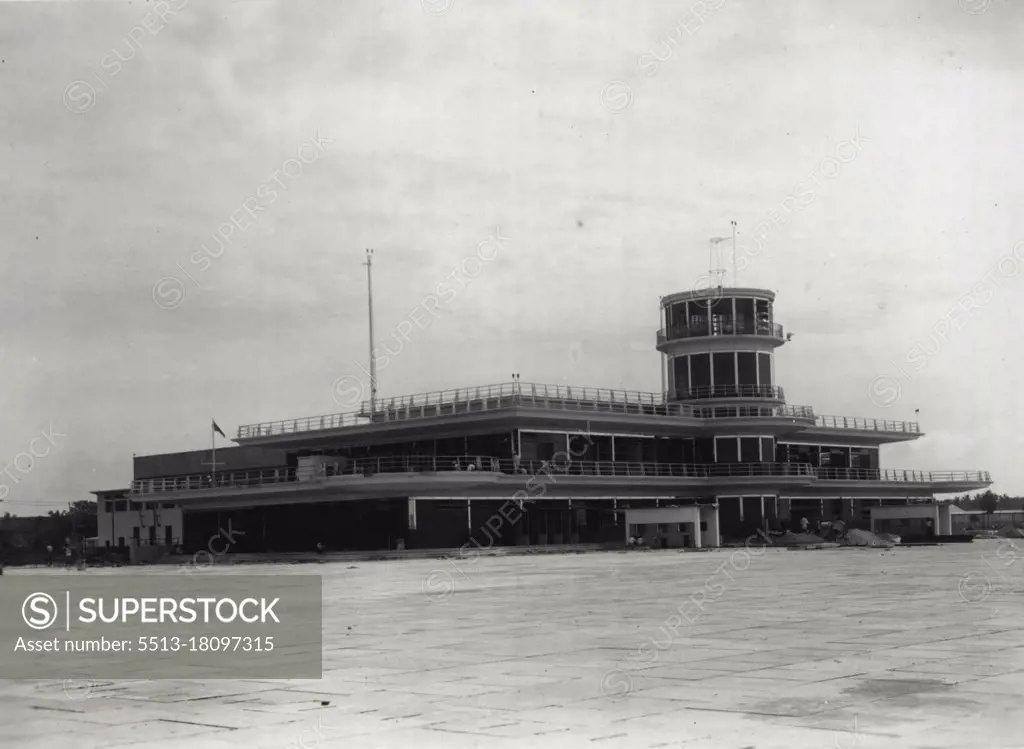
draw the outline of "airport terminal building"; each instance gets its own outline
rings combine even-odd
[[[950,535],[948,506],[936,502],[933,495],[982,489],[992,483],[985,471],[923,471],[881,467],[881,446],[922,437],[917,423],[816,414],[810,406],[790,405],[775,378],[775,355],[788,338],[774,316],[774,293],[764,289],[720,287],[674,294],[661,299],[662,330],[657,331],[656,348],[662,355],[662,393],[514,382],[374,400],[354,412],[249,424],[237,428],[236,447],[134,458],[134,479],[127,490],[98,492],[100,545],[152,545],[198,552],[231,527],[230,552],[311,551],[319,542],[330,550],[438,549],[477,546],[624,543],[629,536],[643,537],[649,546],[708,547],[744,538],[764,527],[837,519],[868,529],[873,508],[902,507],[899,517],[933,517],[936,535]]]

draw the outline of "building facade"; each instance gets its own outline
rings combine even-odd
[[[148,501],[133,501],[130,489],[93,491],[97,499],[97,547],[102,548],[126,549],[134,545],[158,545],[172,547],[181,544],[184,525],[182,508],[177,504],[155,498]]]
[[[623,543],[631,536],[655,547],[716,546],[768,528],[841,518],[850,526],[869,528],[872,507],[935,505],[934,495],[984,488],[992,483],[984,471],[925,471],[881,468],[882,445],[921,438],[918,423],[817,415],[810,406],[790,405],[775,378],[775,355],[788,339],[774,317],[774,294],[761,288],[719,288],[668,295],[661,300],[662,329],[657,332],[656,347],[662,356],[662,394],[516,382],[377,400],[353,412],[239,426],[234,449],[174,454],[138,458],[127,503],[150,519],[157,512],[160,525],[139,526],[141,539],[174,539],[180,523],[182,545],[197,552],[229,532],[232,551],[309,551],[319,543],[331,550],[361,550],[476,546]]]

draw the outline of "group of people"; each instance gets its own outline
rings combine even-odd
[[[65,562],[64,567],[70,568],[76,565],[80,571],[86,567],[84,558],[80,558],[76,564],[73,558],[73,549],[71,545],[70,540],[66,540],[63,551],[63,554]],[[52,544],[46,544],[46,563],[47,567],[52,567],[55,563],[54,550]],[[4,574],[5,562],[4,555],[0,548],[0,575]]]
[[[71,567],[73,564],[73,551],[70,542],[66,541],[64,547],[63,553],[66,567]],[[52,544],[47,544],[46,549],[46,562],[48,567],[53,567],[55,562],[54,555],[54,550]]]
[[[467,458],[465,468],[463,468],[462,460],[458,458],[453,459],[453,470],[458,471],[480,471],[484,470],[484,459],[480,457],[473,459]],[[489,471],[497,473],[502,472],[500,459],[492,456],[489,460]],[[519,454],[514,454],[512,459],[513,467],[513,473],[519,474],[525,472],[521,467],[521,460]]]
[[[474,461],[467,458],[465,470],[472,471],[483,470],[483,463],[482,458],[478,457]],[[459,471],[463,470],[461,460],[457,458],[453,461],[453,468],[455,471]],[[496,458],[491,458],[491,471],[499,471],[498,462]]]

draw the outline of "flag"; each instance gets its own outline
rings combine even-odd
[[[215,420],[212,420],[212,430],[217,433],[226,438],[225,434],[217,424]]]

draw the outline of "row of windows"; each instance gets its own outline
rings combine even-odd
[[[773,385],[771,353],[755,352],[724,352],[715,354],[706,353],[692,354],[673,357],[669,366],[670,389],[677,393],[685,393],[689,391],[712,386],[743,385]]]
[[[148,526],[145,542],[151,546],[160,542],[168,546],[177,545],[178,539],[173,536],[173,526],[169,524],[163,526],[164,530],[161,538],[158,537],[156,526]],[[132,529],[131,545],[138,546],[142,544],[143,540],[140,528],[137,526]],[[117,547],[124,549],[126,540],[124,536],[117,537]],[[111,543],[109,540],[104,543],[106,548],[111,548]]]
[[[778,442],[771,436],[757,435],[696,438],[666,438],[592,435],[588,443],[578,439],[573,442],[572,452],[577,460],[700,464],[721,463],[806,463],[818,467],[879,468],[879,448],[795,444]],[[551,460],[556,453],[566,449],[565,434],[523,432],[521,439],[524,460]]]
[[[772,303],[767,300],[747,298],[722,298],[724,299],[681,302],[676,302],[665,309],[665,325],[671,338],[681,334],[708,334],[709,330],[717,334],[723,332],[752,333],[758,326],[762,329],[770,325],[773,319]]]
[[[128,500],[105,500],[103,510],[106,513],[129,511]],[[168,503],[146,502],[147,503],[138,504],[132,509],[137,511],[139,509],[150,511],[157,509],[163,509],[167,510],[176,509],[176,505],[172,503]]]

